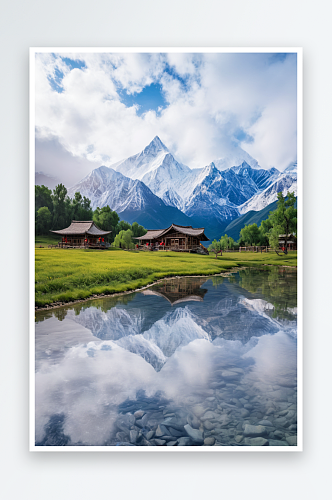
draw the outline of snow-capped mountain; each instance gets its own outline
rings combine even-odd
[[[257,211],[261,210],[271,203],[277,200],[277,193],[282,192],[283,196],[286,196],[287,192],[294,192],[295,196],[297,195],[297,180],[296,176],[287,174],[280,174],[273,183],[261,192],[260,192],[244,203],[238,207],[239,212],[241,215],[246,213],[251,210]]]
[[[191,225],[192,220],[176,208],[167,205],[146,186],[143,182],[138,179],[134,180],[127,177],[109,167],[101,166],[91,172],[80,182],[68,190],[68,195],[72,198],[77,191],[91,200],[92,209],[101,208],[108,205],[111,209],[122,215],[122,218],[130,223],[136,221],[146,227],[155,227],[159,228],[168,227],[174,221],[181,225]]]
[[[167,180],[170,180],[176,183],[177,179],[182,179],[191,173],[191,169],[177,161],[162,142],[157,135],[146,148],[141,152],[122,161],[118,162],[110,166],[116,171],[132,179],[138,179],[144,182],[154,192],[159,191],[158,197],[166,189],[164,187]],[[154,189],[151,188],[150,184],[154,186]]]
[[[110,168],[132,179],[138,179],[151,189],[154,194],[163,200],[168,205],[181,209],[183,204],[183,192],[190,191],[190,181],[194,180],[196,173],[187,166],[177,161],[162,142],[157,135],[144,150],[137,154],[113,165]]]
[[[291,163],[284,171],[283,173],[289,175],[290,175],[295,178],[297,178],[297,163]]]
[[[135,220],[149,229],[166,227],[173,222],[182,225],[200,225],[220,232],[222,225],[228,224],[236,218],[250,210],[260,210],[277,199],[277,193],[282,191],[285,196],[288,190],[296,192],[297,170],[296,164],[292,164],[282,173],[275,168],[265,169],[260,168],[257,161],[239,147],[230,155],[211,163],[203,168],[192,169],[176,160],[157,135],[144,150],[137,154],[108,167],[98,167],[67,192],[72,198],[77,190],[92,201],[92,209],[108,205],[130,223]]]
[[[139,311],[133,312],[120,307],[116,307],[104,312],[95,308],[90,308],[74,317],[74,321],[88,329],[97,337],[104,341],[109,339],[119,346],[142,357],[158,371],[162,368],[168,358],[172,356],[178,348],[184,346],[197,339],[211,340],[209,336],[199,324],[199,318],[187,307],[179,308],[167,313],[161,318],[153,323],[148,329],[144,328],[143,314]]]
[[[260,168],[257,161],[253,158],[245,151],[241,147],[237,146],[232,152],[221,158],[214,160],[213,162],[218,170],[222,171],[230,168],[234,166],[241,165],[244,161],[253,168]]]
[[[223,171],[219,171],[213,163],[203,169],[199,174],[199,181],[193,191],[184,204],[183,211],[190,216],[206,215],[211,214],[211,207],[213,207],[212,214],[220,221],[231,220],[239,216],[240,213],[238,207],[246,202],[262,191],[265,187],[270,185],[281,173],[276,169],[265,170],[263,169],[254,169],[244,161],[241,165]]]
[[[79,191],[82,196],[87,196],[91,201],[92,209],[109,205],[111,209],[118,212],[122,212],[127,209],[138,210],[144,209],[149,202],[156,197],[145,184],[138,180],[133,180],[108,167],[102,166],[95,169],[76,185],[68,190],[68,196],[73,197],[75,192]],[[160,200],[153,200],[158,202]]]

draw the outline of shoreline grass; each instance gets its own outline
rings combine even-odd
[[[225,253],[216,259],[214,254],[206,255],[171,252],[134,252],[117,249],[105,250],[94,250],[74,249],[68,250],[43,248],[35,247],[35,306],[39,308],[58,303],[65,303],[85,299],[98,295],[104,295],[134,290],[143,287],[163,278],[175,276],[207,276],[220,273],[236,267],[255,267],[264,265],[291,266],[297,266],[297,252],[291,252],[286,256],[279,257],[274,253],[265,254],[244,252]]]

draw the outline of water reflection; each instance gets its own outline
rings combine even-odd
[[[163,297],[173,305],[185,302],[198,301],[203,301],[204,296],[208,290],[200,287],[206,282],[206,278],[189,278],[185,277],[180,279],[176,279],[164,280],[161,284],[155,285],[140,293],[144,295],[154,295]]]
[[[37,315],[36,334],[36,444],[42,446],[103,445],[167,446],[208,445],[225,446],[288,446],[296,443],[296,274],[293,270],[281,271],[268,268],[251,272],[245,270],[224,278],[176,279],[151,288],[153,293],[135,293],[116,299],[99,300],[45,315]],[[280,291],[276,284],[280,277]]]

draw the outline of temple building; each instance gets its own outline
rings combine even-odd
[[[288,234],[287,237],[287,249],[288,251],[293,250],[297,250],[297,239],[295,235],[293,234]],[[280,249],[284,250],[286,247],[286,234],[280,234],[278,240],[279,238],[279,249]]]
[[[77,221],[73,220],[69,227],[64,229],[55,231],[53,229],[51,232],[60,236],[62,236],[62,241],[58,243],[60,247],[65,248],[71,247],[82,248],[98,248],[103,249],[109,246],[105,241],[105,237],[112,232],[110,231],[103,231],[92,221]]]
[[[181,226],[173,224],[166,229],[152,230],[148,230],[146,234],[137,238],[141,247],[145,246],[151,249],[165,250],[182,251],[188,252],[200,250],[204,252],[207,251],[200,242],[203,241],[209,241],[209,239],[204,233],[204,228],[192,228],[192,226]]]

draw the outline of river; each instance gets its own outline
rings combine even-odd
[[[296,269],[267,267],[244,269],[224,276],[168,279],[141,292],[80,303],[74,306],[36,313],[35,418],[36,446],[236,446],[295,446],[297,441],[297,320]]]

